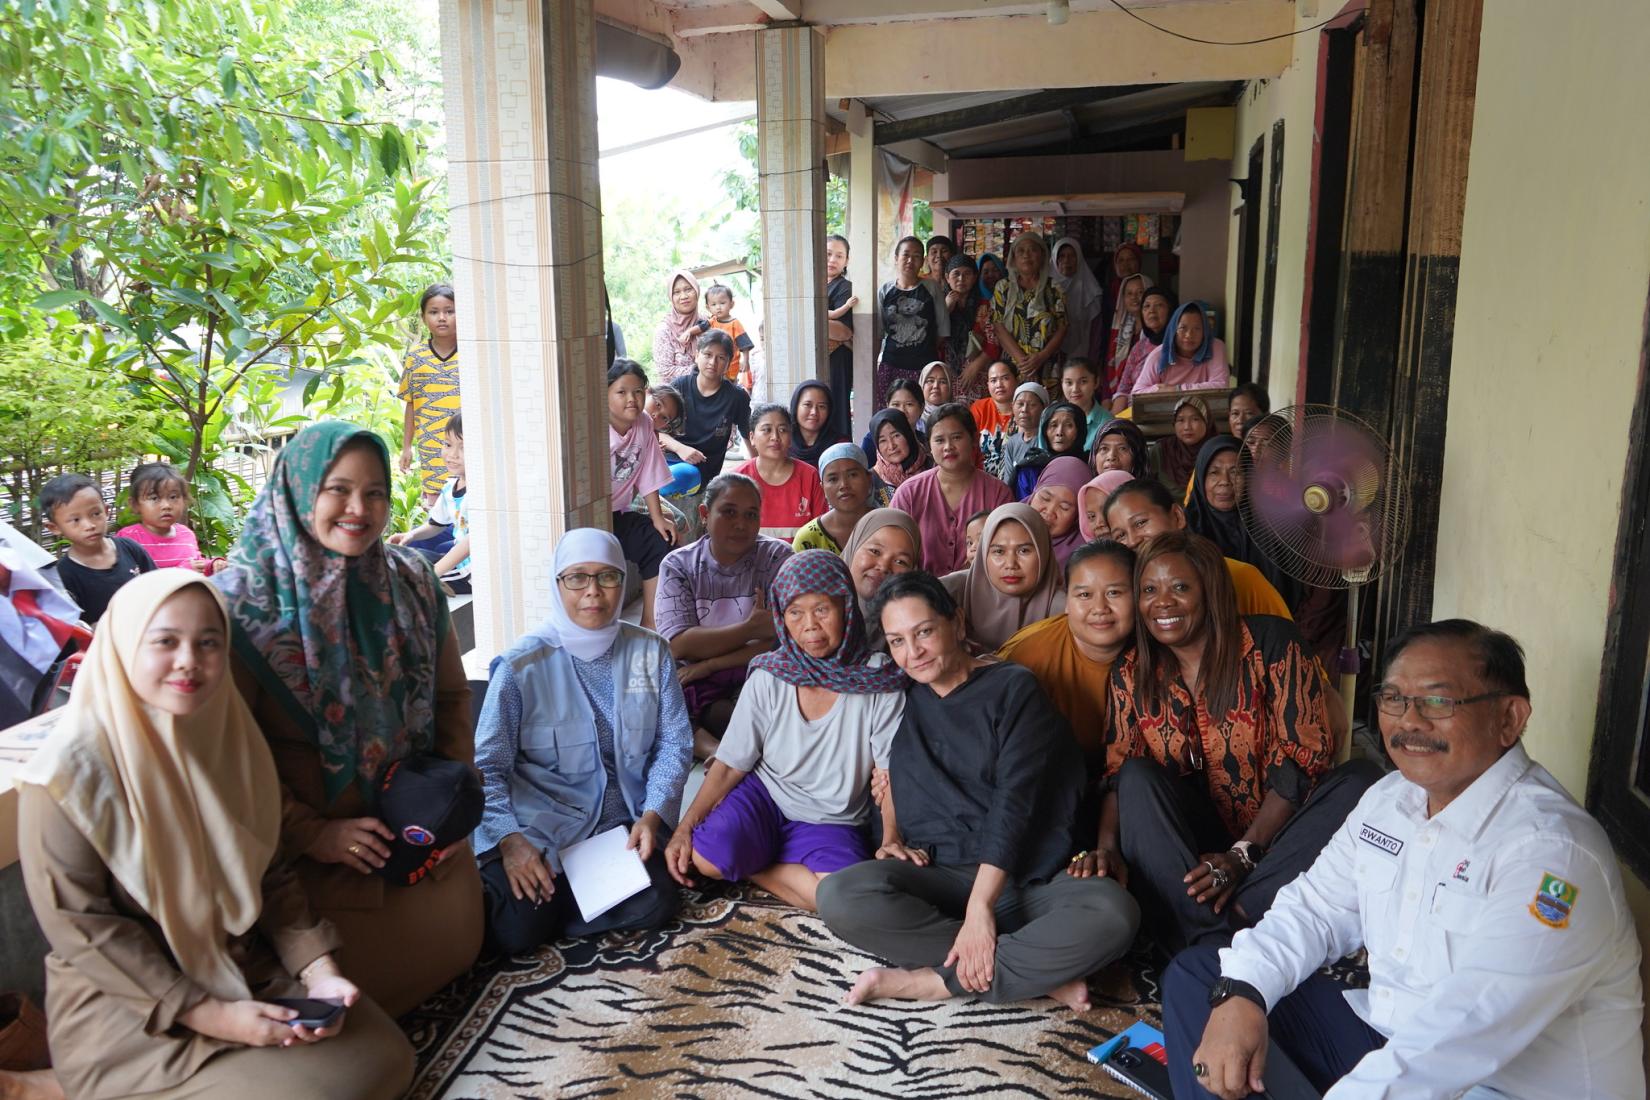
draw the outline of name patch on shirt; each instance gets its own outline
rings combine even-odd
[[[1549,872],[1544,872],[1538,892],[1529,907],[1529,912],[1540,922],[1550,927],[1560,929],[1567,928],[1570,916],[1579,894],[1578,888]]]
[[[1361,840],[1374,846],[1392,856],[1396,856],[1400,853],[1403,846],[1403,842],[1365,823],[1361,825],[1359,836]]]

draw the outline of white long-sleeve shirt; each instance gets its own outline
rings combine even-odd
[[[1362,946],[1368,948],[1370,987],[1345,995],[1356,1014],[1389,1039],[1332,1088],[1325,1100],[1456,1097],[1480,1083],[1515,1098],[1644,1098],[1641,1032],[1640,950],[1612,850],[1602,829],[1517,743],[1463,793],[1429,820],[1425,791],[1394,772],[1369,790],[1308,871],[1281,890],[1264,919],[1221,952],[1222,975],[1254,984],[1272,1007],[1317,968]]]

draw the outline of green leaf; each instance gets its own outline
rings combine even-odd
[[[219,58],[217,67],[223,96],[228,99],[233,99],[236,95],[238,88],[238,81],[235,60],[232,55],[224,54]]]
[[[107,324],[129,334],[133,333],[132,325],[127,317],[102,300],[93,298],[87,301],[94,313]]]
[[[61,289],[39,295],[32,304],[37,309],[48,311],[56,310],[68,305],[91,300],[91,295],[83,291],[75,289]]]
[[[396,130],[392,127],[387,127],[379,139],[377,152],[379,163],[385,175],[393,177],[397,172],[401,162],[402,147]]]

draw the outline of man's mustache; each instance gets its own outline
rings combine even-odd
[[[1449,743],[1415,732],[1401,732],[1391,736],[1388,740],[1390,745],[1394,748],[1407,749],[1423,749],[1441,752],[1449,752]]]

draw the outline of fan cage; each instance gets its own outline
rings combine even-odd
[[[1240,514],[1247,531],[1265,556],[1286,574],[1310,586],[1337,589],[1370,583],[1394,558],[1407,539],[1409,518],[1407,479],[1384,439],[1366,422],[1333,406],[1311,404],[1286,407],[1253,424],[1241,449],[1240,466],[1245,488],[1240,497]]]

